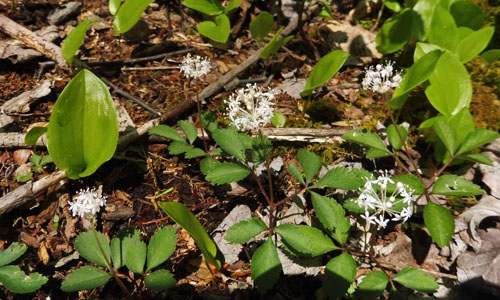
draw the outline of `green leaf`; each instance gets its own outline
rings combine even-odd
[[[474,30],[478,30],[483,25],[485,18],[485,14],[481,8],[476,4],[469,1],[454,1],[450,7],[450,12],[453,17],[457,27],[462,27],[462,26],[470,28]]]
[[[282,269],[277,250],[273,243],[272,239],[270,238],[260,246],[255,252],[252,257],[251,264],[251,277],[260,293],[263,294],[270,289],[275,285],[279,278],[279,274]]]
[[[181,137],[177,131],[171,127],[166,125],[158,125],[149,130],[149,134],[160,136],[164,138],[169,139],[174,141],[185,142],[185,139]]]
[[[322,57],[314,67],[306,80],[306,84],[303,92],[301,92],[301,96],[304,97],[310,95],[315,88],[319,87],[331,79],[343,65],[347,59],[350,55],[349,53],[341,50],[335,50]]]
[[[172,254],[175,250],[177,243],[177,236],[176,231],[174,227],[163,227],[155,232],[154,236],[150,239],[147,251],[147,263],[146,272],[147,272],[161,264],[167,260]]]
[[[208,172],[207,177],[206,175],[206,180],[213,184],[225,184],[233,182],[236,182],[245,178],[250,174],[250,170],[243,166],[232,162],[228,162],[226,163],[222,163],[216,166]]]
[[[365,157],[368,159],[372,159],[386,157],[391,156],[391,154],[387,152],[374,148],[369,148],[366,152]]]
[[[325,0],[321,9],[319,13],[318,12],[318,16],[322,17],[326,19],[331,20],[333,19],[332,10],[328,3],[329,2]]]
[[[356,190],[364,185],[365,181],[359,175],[356,171],[351,171],[346,168],[342,167],[337,167],[330,170],[322,177],[317,181],[314,187],[325,187],[338,189],[351,190]]]
[[[185,152],[185,158],[187,159],[191,159],[201,157],[207,156],[206,155],[205,151],[199,148],[191,148]]]
[[[384,3],[386,7],[394,12],[400,12],[402,9],[401,5],[395,0],[385,0]]]
[[[234,9],[238,8],[240,6],[241,2],[241,0],[231,0],[231,2],[225,7],[224,12],[226,14],[227,14]]]
[[[8,264],[14,261],[20,257],[25,253],[27,249],[27,245],[16,243],[18,242],[12,242],[6,250],[0,250],[0,266],[3,266]]]
[[[416,175],[410,174],[402,174],[404,175],[399,175],[391,177],[391,178],[394,182],[394,184],[388,183],[387,186],[387,193],[393,193],[396,188],[397,182],[402,182],[407,188],[407,192],[409,188],[411,190],[412,190],[414,195],[419,195],[424,194],[424,188],[421,181],[420,180]]]
[[[320,230],[311,226],[303,225],[282,224],[274,228],[276,232],[282,237],[282,243],[284,243],[286,247],[304,256],[311,257],[317,256],[338,249],[332,241],[332,240]]]
[[[412,10],[416,13],[418,18],[422,21],[422,35],[416,36],[417,40],[426,40],[426,34],[430,33],[431,28],[431,24],[435,8],[439,5],[435,0],[420,0],[415,3]]]
[[[397,125],[397,128],[399,132],[399,135],[398,133],[395,126],[391,124],[387,128],[387,135],[389,142],[394,149],[399,151],[402,147],[404,142],[406,142],[407,137],[408,133],[406,129],[403,126]],[[400,138],[400,135],[403,140],[403,142]]]
[[[432,276],[419,269],[412,267],[406,267],[395,275],[394,280],[399,283],[408,288],[425,293],[432,293],[436,291],[439,287]]]
[[[47,127],[35,126],[29,130],[25,136],[24,143],[32,146],[36,146],[36,144],[39,138],[47,131]]]
[[[308,151],[304,149],[300,149],[298,153],[298,159],[301,166],[305,174],[306,182],[308,182],[315,177],[315,176],[318,172],[321,166],[321,164],[319,156],[314,153]]]
[[[375,133],[371,131],[365,131],[362,129],[356,129],[348,132],[341,137],[347,141],[355,142],[366,145],[386,152],[390,154],[390,151],[386,147],[384,143],[380,137]]]
[[[221,164],[219,161],[209,157],[206,157],[200,161],[200,168],[201,172],[205,175],[207,175],[217,166]]]
[[[273,28],[274,24],[274,20],[272,14],[266,11],[262,11],[259,15],[252,20],[249,27],[252,37],[258,41],[263,41],[265,37],[269,34]]]
[[[173,141],[169,146],[168,148],[170,156],[171,155],[178,155],[186,152],[195,148],[190,144],[184,141]]]
[[[377,35],[376,40],[377,49],[381,52],[386,54],[395,52],[402,48],[407,42],[411,35],[412,29],[412,21],[414,12],[411,9],[407,8],[399,13],[395,14],[384,22]]]
[[[444,115],[448,116],[456,114],[463,108],[468,107],[472,98],[472,85],[469,73],[463,64],[459,60],[457,56],[451,53],[444,53],[440,58],[433,72],[429,77],[430,85],[426,88],[425,93],[434,108]]]
[[[64,40],[61,47],[62,54],[67,63],[70,64],[72,61],[76,53],[82,44],[86,34],[89,25],[96,22],[99,22],[99,20],[85,20],[72,30]]]
[[[345,216],[345,212],[342,205],[338,204],[335,199],[325,197],[313,192],[310,192],[312,197],[312,203],[315,210],[316,215],[326,229],[327,229],[332,233],[332,237],[339,243],[343,245],[346,241],[349,235],[350,223],[349,218]]]
[[[122,3],[122,0],[109,0],[109,11],[112,16],[115,16],[119,9]]]
[[[123,249],[126,253],[124,257],[125,257],[125,264],[129,270],[135,273],[139,274],[143,274],[145,262],[146,262],[147,248],[145,243],[139,239],[131,239],[128,244],[127,248]]]
[[[351,213],[362,214],[365,212],[365,208],[358,205],[355,198],[352,198],[345,201],[344,200],[343,207]]]
[[[476,130],[468,134],[459,149],[457,154],[462,154],[468,152],[486,144],[500,137],[500,133],[485,129],[476,129]]]
[[[354,281],[356,274],[356,263],[350,254],[346,253],[342,253],[329,261],[325,268],[325,273],[323,277],[323,287],[326,293],[331,300],[341,299],[346,293],[349,287]]]
[[[445,208],[439,205],[432,202],[430,202],[425,206],[423,215],[425,224],[427,227],[431,236],[436,243],[439,247],[443,247],[448,245],[453,235],[455,226],[452,214]]]
[[[106,260],[110,262],[110,248],[109,243],[105,235],[99,232],[96,232],[99,240],[98,244],[95,234],[92,230],[85,232],[81,233],[75,240],[74,245],[80,255],[86,259],[99,265],[107,268],[112,267],[107,265]],[[105,254],[102,254],[100,246],[99,248],[99,242]]]
[[[485,192],[477,185],[467,180],[462,177],[455,175],[443,175],[437,179],[433,187],[432,193],[437,194],[448,196],[460,196],[481,195]]]
[[[48,150],[56,166],[65,171],[68,178],[75,179],[91,175],[105,162],[113,156],[118,142],[118,123],[112,98],[105,84],[91,72],[84,69],[79,72],[68,84],[59,97],[53,108],[47,132]]]
[[[269,42],[261,53],[260,58],[265,59],[269,58],[270,56],[274,54],[285,44],[295,36],[291,35],[278,40],[277,39],[279,36],[284,27],[282,26],[275,34]]]
[[[264,153],[264,148],[268,156],[269,156],[273,148],[273,146],[271,142],[267,136],[263,136],[263,137],[258,136],[252,139],[252,161],[254,165],[254,166],[258,166],[263,163],[266,159],[266,155]],[[264,145],[262,144],[262,140],[264,141]]]
[[[32,179],[33,175],[33,174],[34,173],[30,172],[26,174],[19,174],[15,176],[15,179],[19,182],[26,182]]]
[[[212,132],[218,129],[218,124],[217,115],[211,111],[202,111],[201,114],[201,119],[204,126],[207,131]]]
[[[22,294],[34,292],[47,282],[48,278],[38,273],[31,273],[29,276],[17,266],[11,265],[0,267],[0,282],[9,290],[15,293]]]
[[[257,218],[253,218],[241,221],[231,227],[227,232],[224,238],[231,243],[238,243],[240,244],[248,242],[251,239],[262,232],[268,229],[264,222]]]
[[[431,26],[430,30],[428,34],[428,39],[430,43],[434,44],[451,51],[455,51],[459,41],[459,37],[457,27],[453,18],[451,14],[445,9],[439,6],[435,8],[433,17],[431,22]]]
[[[165,291],[171,287],[175,286],[176,282],[175,278],[174,278],[172,273],[164,269],[159,270],[155,271],[150,274],[144,279],[144,283],[147,288],[152,291]]]
[[[224,8],[218,0],[182,0],[182,4],[190,8],[206,14],[209,15],[218,15],[224,12]]]
[[[486,51],[481,54],[481,58],[486,62],[489,64],[493,63],[494,62],[499,59],[500,59],[500,49],[492,49],[487,51]]]
[[[305,185],[305,182],[303,178],[300,170],[298,166],[294,164],[290,164],[287,168],[288,171],[300,184]]]
[[[393,95],[391,99],[388,103],[390,108],[395,109],[400,109],[404,104],[410,92],[416,87],[426,81],[433,71],[441,55],[441,50],[435,50],[426,54],[416,61],[406,72],[403,77],[403,79],[398,88],[396,88]]]
[[[70,274],[66,278],[63,282],[61,286],[61,290],[65,292],[71,292],[83,290],[89,290],[100,286],[105,284],[112,276],[106,272],[91,266],[85,266],[75,270]]]
[[[456,114],[450,117],[448,117],[446,121],[455,129],[456,137],[456,144],[459,145],[463,142],[467,135],[475,130],[474,120],[471,114],[469,109],[466,107],[461,110]]]
[[[389,279],[384,272],[375,270],[366,275],[358,286],[358,288],[356,291],[356,295],[362,300],[374,299],[378,299],[382,294],[386,288],[389,281]]]
[[[271,120],[271,124],[276,128],[282,128],[285,126],[286,122],[286,117],[280,112],[276,110],[273,112],[273,116]]]
[[[424,129],[431,128],[433,127],[435,122],[442,120],[445,121],[449,119],[449,118],[445,116],[440,115],[438,116],[432,117],[426,120],[420,124],[419,129]]]
[[[200,33],[204,36],[209,38],[214,41],[221,43],[225,43],[229,37],[230,33],[230,21],[226,14],[222,14],[215,17],[213,21],[204,21],[198,24],[197,28]]]
[[[126,264],[126,257],[128,249],[134,244],[141,242],[141,236],[140,232],[136,229],[132,228],[126,228],[121,230],[115,235],[111,241],[111,254],[113,262],[114,269],[117,270],[122,266]]]
[[[449,152],[453,155],[455,154],[456,146],[456,133],[454,128],[449,125],[446,121],[438,121],[434,123],[434,128],[436,133],[440,139],[444,144]]]
[[[470,154],[466,154],[458,156],[458,158],[473,162],[476,162],[484,164],[491,166],[493,166],[493,161],[486,156],[482,154],[478,153],[472,153]]]
[[[218,129],[213,132],[213,138],[220,146],[223,150],[236,158],[244,163],[246,160],[245,151],[245,147],[240,139],[237,131],[233,128],[228,128],[226,129]]]
[[[494,32],[494,27],[487,27],[473,32],[459,42],[456,52],[459,58],[462,63],[466,63],[482,52],[486,47],[490,41],[493,36]]]
[[[114,17],[113,27],[116,34],[121,34],[126,32],[130,30],[139,20],[142,14],[145,10],[154,0],[128,0],[123,3],[117,13]]]
[[[217,269],[221,269],[221,262],[215,258],[217,251],[217,247],[198,220],[196,218],[192,212],[181,203],[173,202],[164,202],[158,204],[173,220],[187,231],[193,238],[203,254],[206,261],[214,265]]]

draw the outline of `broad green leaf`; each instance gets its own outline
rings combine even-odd
[[[400,109],[404,104],[410,92],[416,87],[426,81],[433,71],[441,55],[441,51],[437,50],[428,53],[423,56],[414,63],[412,67],[407,70],[403,77],[403,79],[398,88],[396,88],[393,95],[391,99],[388,103],[389,107],[393,109]]]
[[[441,7],[436,7],[434,11],[433,17],[431,22],[431,26],[430,30],[428,34],[428,39],[430,43],[434,44],[451,51],[455,51],[459,41],[458,29],[452,16],[447,10]]]
[[[222,14],[215,17],[213,21],[204,21],[198,24],[197,28],[200,33],[204,36],[214,41],[221,43],[226,43],[229,37],[230,33],[230,21],[226,14]]]
[[[423,215],[425,224],[427,227],[431,236],[436,243],[439,247],[443,247],[448,245],[453,235],[455,226],[452,214],[445,208],[439,205],[432,202],[430,202],[425,206]]]
[[[343,202],[343,207],[347,210],[352,213],[362,214],[365,212],[365,208],[364,207],[360,207],[356,202],[356,200],[354,197]]]
[[[33,292],[37,290],[48,281],[48,278],[40,274],[35,272],[28,275],[17,266],[11,265],[0,267],[0,281],[4,287],[11,291],[15,293],[22,294],[29,293]]]
[[[486,62],[489,64],[490,64],[499,59],[500,59],[500,49],[493,49],[486,51],[481,54],[481,58]]]
[[[266,11],[262,11],[259,15],[252,20],[249,27],[252,37],[258,41],[263,41],[265,37],[269,34],[273,28],[274,24],[274,20],[272,14]]]
[[[176,281],[172,273],[165,269],[161,269],[153,272],[144,278],[144,283],[146,288],[152,291],[164,291],[176,285]]]
[[[478,30],[483,24],[485,19],[485,15],[482,9],[476,4],[469,1],[466,0],[462,1],[456,1],[451,4],[450,8],[450,12],[453,17],[458,28],[464,26],[474,30]]]
[[[419,129],[423,129],[432,128],[434,125],[434,123],[441,120],[444,121],[448,120],[449,118],[445,116],[440,115],[438,116],[432,117],[426,120],[420,124]]]
[[[206,157],[200,161],[200,168],[201,172],[205,175],[208,175],[212,169],[221,164],[219,161],[209,157]]]
[[[401,5],[395,0],[385,0],[384,3],[385,6],[389,9],[396,13],[401,11],[402,9]]]
[[[139,239],[132,239],[129,244],[127,248],[123,250],[126,252],[125,257],[125,264],[129,270],[135,273],[140,274],[144,273],[144,267],[146,260],[147,251],[147,247],[145,243]]]
[[[474,120],[468,108],[464,108],[456,114],[448,118],[447,123],[452,126],[455,130],[456,136],[456,145],[460,145],[464,141],[468,134],[475,130]]]
[[[319,13],[318,12],[318,16],[322,17],[326,19],[332,20],[333,19],[332,10],[328,2],[328,1],[325,0],[321,9]]]
[[[168,147],[169,153],[171,155],[178,155],[186,152],[193,149],[195,148],[190,144],[183,140],[184,141],[178,141],[174,140]]]
[[[110,248],[109,243],[105,235],[99,232],[96,232],[99,240],[99,243],[94,232],[92,230],[85,232],[81,233],[75,240],[74,245],[80,255],[86,259],[99,265],[107,268],[112,266],[107,266],[106,259],[110,263]],[[99,245],[100,244],[104,252],[104,256]]]
[[[280,112],[276,110],[273,112],[273,116],[271,120],[271,124],[276,128],[282,128],[285,126],[286,122],[286,117]]]
[[[187,159],[189,159],[201,157],[207,156],[206,155],[205,151],[199,148],[191,148],[185,152],[185,158]]]
[[[191,145],[197,139],[198,135],[198,131],[195,125],[190,122],[186,120],[181,120],[177,122],[177,123],[179,127],[183,131],[190,143]]]
[[[453,155],[455,154],[456,146],[457,142],[456,141],[456,134],[455,129],[451,126],[445,121],[438,121],[434,123],[434,128],[436,133],[440,139],[444,144],[449,152]]]
[[[209,15],[218,15],[224,12],[224,8],[219,1],[220,0],[182,0],[182,4],[190,8],[206,14]]]
[[[461,62],[465,63],[469,61],[482,52],[486,47],[490,41],[493,36],[495,30],[494,27],[488,27],[475,31],[460,41],[457,48],[456,52]]]
[[[332,240],[320,230],[311,226],[303,225],[282,224],[274,228],[276,232],[282,237],[282,243],[284,243],[287,248],[291,248],[295,252],[305,256],[312,257],[324,254],[339,248],[332,242]]]
[[[366,145],[386,152],[390,154],[390,151],[386,147],[384,143],[380,137],[375,133],[371,131],[365,131],[362,129],[356,129],[348,132],[341,137],[348,141],[354,142]]]
[[[386,157],[391,156],[391,154],[385,151],[380,150],[376,148],[369,148],[366,152],[365,157],[368,159],[372,159]]]
[[[432,276],[419,269],[412,267],[406,267],[400,271],[395,275],[394,280],[399,283],[408,288],[425,293],[432,293],[436,291],[439,287]]]
[[[174,141],[185,142],[185,139],[181,137],[177,131],[171,127],[166,125],[158,125],[149,130],[149,134],[160,136],[164,138],[169,139]]]
[[[6,250],[0,250],[0,266],[3,266],[8,264],[14,261],[20,257],[25,253],[27,249],[27,245],[16,243],[18,242],[12,242]]]
[[[147,263],[146,272],[147,272],[161,264],[167,260],[172,254],[175,250],[177,243],[177,236],[176,231],[174,227],[163,227],[155,232],[152,238],[150,239],[147,250]]]
[[[404,175],[399,175],[391,177],[391,180],[395,181],[394,182],[394,184],[388,183],[387,186],[387,193],[393,193],[396,188],[396,186],[398,182],[402,182],[406,187],[407,191],[409,190],[413,191],[413,194],[416,195],[424,194],[424,188],[421,181],[420,180],[416,175],[410,174],[402,174]]]
[[[305,185],[305,182],[303,178],[300,170],[298,166],[294,164],[290,164],[289,166],[288,164],[288,171],[300,184]]]
[[[462,154],[470,151],[486,144],[500,137],[500,133],[485,129],[477,129],[474,131],[469,133],[463,142],[459,149],[457,153]]]
[[[293,35],[292,35],[285,37],[281,38],[283,39],[277,40],[279,36],[284,27],[281,27],[275,34],[269,42],[261,53],[260,58],[265,59],[269,58],[270,56],[274,54],[284,45],[295,36]]]
[[[218,124],[217,115],[211,111],[202,111],[201,114],[201,119],[204,126],[207,131],[212,132],[218,129]]]
[[[433,72],[429,77],[430,85],[426,88],[425,93],[432,105],[442,114],[448,116],[456,114],[464,107],[468,107],[472,98],[472,85],[469,73],[465,67],[453,53],[444,53],[440,58]]]
[[[465,39],[465,38],[474,32],[475,31],[467,27],[458,27],[459,40]]]
[[[435,183],[433,187],[432,193],[437,194],[448,196],[464,196],[477,195],[481,195],[485,192],[478,186],[460,176],[454,175],[443,175],[438,178]]]
[[[257,218],[252,218],[247,220],[241,221],[232,226],[227,232],[224,238],[231,243],[236,243],[240,244],[245,243],[260,233],[268,229],[264,222]]]
[[[250,170],[243,166],[232,162],[228,162],[226,163],[222,163],[216,166],[209,171],[206,177],[206,180],[213,184],[225,184],[233,182],[236,182],[245,178],[250,174]]]
[[[235,129],[231,128],[225,129],[218,129],[213,132],[213,138],[219,145],[223,150],[236,158],[244,163],[246,161],[245,148],[242,142],[239,137],[238,133]]]
[[[314,153],[308,151],[304,149],[300,149],[298,153],[298,159],[301,166],[305,174],[306,182],[309,182],[318,172],[321,166],[321,164],[319,156]]]
[[[112,16],[116,15],[122,3],[122,0],[109,0],[109,11]]]
[[[72,61],[76,53],[82,44],[86,34],[89,25],[96,22],[100,22],[97,20],[86,20],[81,22],[77,27],[72,30],[64,40],[61,47],[62,54],[67,63],[70,64]]]
[[[466,154],[458,156],[458,158],[463,159],[469,161],[476,162],[488,165],[493,166],[493,161],[486,156],[482,154],[478,153],[472,153],[470,154]]]
[[[279,278],[279,274],[282,270],[281,264],[279,259],[277,250],[273,243],[272,239],[270,238],[256,250],[252,257],[251,264],[251,277],[260,293],[263,294],[270,289],[275,285]]]
[[[345,212],[342,205],[338,204],[336,200],[332,198],[325,197],[311,191],[312,203],[315,210],[316,215],[326,229],[327,229],[332,233],[332,237],[340,244],[344,244],[348,238],[350,226],[349,218],[345,216]]]
[[[389,281],[389,279],[384,272],[375,270],[369,273],[363,278],[356,291],[356,295],[362,300],[374,299],[378,299],[382,294],[386,288]]]
[[[377,49],[381,52],[386,54],[395,52],[402,48],[407,42],[411,35],[412,31],[412,21],[414,12],[411,9],[407,8],[399,13],[395,14],[384,22],[377,35],[376,40]]]
[[[418,42],[415,49],[414,53],[413,58],[415,62],[419,60],[424,55],[431,52],[436,50],[440,50],[440,54],[442,52],[448,51],[437,45],[427,43],[419,42]],[[436,61],[437,63],[437,58]]]
[[[111,241],[111,255],[113,263],[113,266],[115,270],[119,269],[120,267],[126,264],[126,259],[127,259],[126,255],[128,250],[132,245],[141,242],[141,236],[140,232],[136,229],[132,228],[126,228],[121,230],[115,235]]]
[[[187,231],[193,238],[203,254],[206,261],[214,265],[217,269],[221,269],[221,262],[215,258],[217,251],[217,247],[198,220],[196,218],[192,212],[181,203],[173,202],[164,202],[158,204],[173,220]]]
[[[224,9],[224,13],[227,14],[233,10],[239,7],[241,3],[241,0],[231,0],[231,1]]]
[[[67,85],[59,97],[53,108],[47,132],[48,150],[56,166],[65,171],[68,178],[75,179],[91,175],[105,162],[113,156],[118,142],[118,123],[114,106],[111,96],[105,84],[91,72],[84,69],[79,72]]]
[[[400,150],[406,141],[408,133],[406,129],[403,126],[397,125],[397,131],[395,126],[391,124],[387,128],[387,135],[389,142],[394,149],[396,150]],[[399,135],[398,133],[399,130]]]
[[[363,186],[365,181],[355,171],[351,171],[343,167],[337,167],[330,170],[322,177],[317,181],[314,187],[325,187],[338,189],[351,190],[356,190],[362,186]]]
[[[310,95],[315,88],[319,87],[331,79],[343,65],[347,59],[350,55],[349,53],[341,50],[335,50],[322,57],[314,67],[306,80],[306,84],[303,92],[301,92],[301,96],[304,97]]]
[[[426,40],[426,35],[430,32],[431,28],[431,24],[434,11],[437,6],[436,0],[418,0],[414,5],[412,10],[416,13],[418,18],[422,21],[423,30],[423,34],[417,37],[418,40]]]
[[[65,292],[71,292],[83,290],[89,290],[100,286],[105,284],[112,276],[106,272],[91,266],[85,266],[75,270],[66,277],[61,286],[61,290]]]
[[[120,7],[117,14],[114,17],[113,27],[116,34],[121,34],[126,32],[130,30],[139,20],[142,14],[145,10],[154,0],[126,0]]]
[[[252,140],[252,161],[254,165],[254,166],[258,166],[264,162],[265,162],[266,158],[264,151],[264,148],[269,158],[271,152],[273,148],[273,146],[271,142],[267,136],[262,136],[262,140],[260,136],[258,136],[254,138]],[[262,142],[263,140],[264,144],[263,146]]]
[[[335,257],[328,262],[325,268],[325,273],[323,277],[323,288],[325,289],[326,293],[330,300],[341,299],[346,293],[349,287],[354,281],[356,274],[356,262],[349,253],[343,253]]]
[[[29,130],[25,136],[24,143],[28,145],[35,146],[38,140],[43,134],[47,132],[47,127],[37,126],[35,126]]]

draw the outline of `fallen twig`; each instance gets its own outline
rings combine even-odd
[[[98,66],[115,65],[136,64],[136,63],[149,61],[156,60],[172,56],[180,55],[194,51],[194,48],[185,48],[187,49],[183,49],[176,51],[145,57],[135,58],[124,60],[107,61],[95,62],[84,62],[88,65],[93,67]]]

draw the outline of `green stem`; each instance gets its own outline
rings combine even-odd
[[[200,122],[200,126],[202,133],[202,140],[205,152],[209,158],[211,155],[206,142],[204,126],[201,116],[201,105],[199,97],[199,91],[197,85],[198,85],[198,81],[199,80],[195,79],[196,98],[197,108],[197,115],[198,119]]]

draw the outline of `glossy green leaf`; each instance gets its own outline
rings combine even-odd
[[[487,27],[473,32],[459,42],[456,52],[459,58],[462,63],[466,63],[482,52],[486,47],[490,41],[493,36],[495,30],[494,27]]]
[[[425,224],[427,227],[431,236],[436,243],[439,247],[443,247],[448,245],[453,235],[455,226],[452,214],[445,208],[439,205],[432,202],[430,202],[425,206],[423,215]]]
[[[106,236],[100,232],[96,232],[99,240],[98,244],[95,234],[92,230],[85,232],[81,233],[75,240],[74,245],[80,255],[86,259],[99,265],[105,267],[111,267],[106,264],[106,259],[110,262],[110,248],[109,243]],[[99,245],[100,244],[106,256],[104,256]]]
[[[350,223],[349,218],[345,216],[345,212],[342,205],[338,204],[336,200],[332,198],[325,197],[313,192],[310,192],[312,197],[312,203],[315,210],[316,215],[325,228],[329,230],[333,238],[339,243],[343,245],[346,241],[349,235]]]
[[[322,177],[317,181],[314,187],[325,187],[338,189],[351,190],[356,190],[362,186],[363,186],[365,181],[363,179],[358,173],[357,171],[351,171],[343,167],[337,167],[330,170]]]
[[[456,147],[457,143],[456,133],[454,128],[445,121],[438,121],[434,123],[434,128],[436,133],[440,139],[444,144],[449,152],[453,155],[455,154]]]
[[[414,61],[418,61],[422,56],[428,53],[436,50],[440,50],[440,54],[442,52],[448,51],[437,45],[427,43],[419,42],[417,42],[413,57]],[[436,61],[437,63],[437,58]]]
[[[194,124],[186,120],[181,120],[177,122],[177,123],[180,129],[183,131],[190,143],[191,145],[197,139],[198,135],[198,131],[196,127]]]
[[[221,43],[226,43],[229,37],[230,33],[230,21],[226,14],[222,14],[215,17],[213,21],[204,21],[198,24],[197,28],[200,33],[204,36],[214,41]]]
[[[456,135],[456,144],[459,145],[464,141],[468,134],[474,131],[475,127],[474,120],[468,108],[464,108],[458,112],[458,113],[447,118],[447,123],[454,128]]]
[[[135,273],[140,274],[144,273],[144,267],[146,260],[147,251],[147,247],[145,243],[139,239],[132,239],[124,251],[126,252],[125,256],[125,264],[129,270]]]
[[[463,159],[468,161],[482,163],[480,164],[485,164],[491,166],[493,166],[494,162],[491,159],[484,155],[479,153],[472,153],[470,154],[466,154],[458,156],[459,159]]]
[[[122,0],[109,0],[109,11],[112,16],[116,15],[122,3]]]
[[[207,177],[206,175],[206,180],[213,184],[225,184],[239,181],[245,178],[250,174],[250,170],[243,166],[232,162],[228,162],[226,163],[222,163],[216,166],[208,172]]]
[[[417,36],[417,40],[426,40],[426,35],[430,32],[431,28],[431,24],[435,8],[438,6],[435,0],[420,0],[415,3],[412,10],[416,13],[418,18],[422,21],[422,26],[423,28],[421,36]]]
[[[3,266],[8,264],[14,261],[20,257],[25,253],[27,249],[27,245],[16,243],[18,242],[12,242],[6,250],[0,250],[0,266]]]
[[[199,148],[195,148],[193,147],[185,152],[185,158],[187,159],[191,159],[201,157],[207,156],[206,155],[205,151]]]
[[[149,130],[149,134],[160,136],[164,138],[169,139],[174,141],[185,142],[184,138],[182,138],[176,130],[169,126],[165,125],[158,125]]]
[[[286,117],[280,112],[276,110],[273,112],[273,116],[271,120],[271,124],[276,128],[282,128],[285,126],[286,122]]]
[[[382,294],[386,288],[389,281],[389,279],[384,272],[375,270],[369,273],[363,278],[356,291],[356,295],[362,300],[369,300],[373,299],[374,300],[378,299]]]
[[[251,264],[251,277],[258,291],[263,294],[274,286],[277,281],[278,281],[280,272],[282,271],[282,267],[279,259],[277,250],[271,238],[269,238],[256,250],[252,257]]]
[[[430,43],[437,45],[453,52],[457,47],[459,40],[459,36],[457,27],[453,18],[451,14],[445,9],[441,7],[436,7],[432,18],[430,31],[428,34],[428,39]]]
[[[22,294],[34,292],[47,282],[48,278],[38,273],[32,273],[28,275],[17,266],[11,265],[0,267],[0,281],[4,287],[11,291],[15,293]]]
[[[349,287],[354,281],[356,274],[356,262],[349,253],[343,253],[335,257],[328,262],[325,268],[325,272],[323,278],[323,287],[326,293],[330,300],[341,299],[346,293]]]
[[[470,151],[486,144],[500,137],[500,134],[497,132],[485,129],[477,129],[468,134],[461,145],[457,153],[462,154]]]
[[[324,254],[339,248],[332,242],[332,240],[320,230],[311,226],[303,225],[282,224],[274,228],[276,232],[282,237],[282,241],[285,245],[296,253],[300,254],[307,257],[312,257]]]
[[[168,146],[169,154],[172,155],[178,155],[186,152],[193,149],[195,148],[190,144],[189,144],[185,141],[174,141]]]
[[[67,63],[70,64],[72,61],[76,53],[82,44],[86,34],[89,25],[95,22],[100,22],[97,20],[86,20],[82,22],[76,27],[72,30],[64,40],[61,47],[62,54]]]
[[[347,141],[354,142],[369,146],[386,152],[390,154],[390,151],[386,147],[384,143],[380,137],[375,133],[371,131],[366,131],[362,129],[356,129],[348,132],[341,137]]]
[[[246,161],[245,148],[239,136],[237,131],[233,128],[228,128],[226,129],[218,129],[213,132],[213,138],[219,145],[223,150],[236,158],[244,163]]]
[[[366,152],[365,157],[368,159],[372,159],[386,157],[391,156],[391,153],[374,148],[369,148]]]
[[[481,54],[481,58],[486,62],[489,64],[490,64],[500,59],[500,49],[492,49],[487,51],[486,51]]]
[[[241,3],[241,0],[231,0],[231,1],[224,9],[224,13],[227,14],[233,10],[239,7]]]
[[[120,7],[117,14],[114,17],[113,27],[116,34],[121,34],[126,32],[130,30],[139,20],[142,14],[145,10],[154,0],[126,0]]]
[[[263,41],[266,36],[270,33],[273,28],[274,24],[274,19],[271,13],[270,13],[266,11],[262,11],[259,15],[252,20],[249,27],[252,37],[258,41]]]
[[[415,14],[411,9],[407,8],[399,13],[395,14],[384,22],[377,35],[376,40],[377,48],[380,52],[385,53],[392,53],[397,51],[403,47],[407,42],[411,35],[412,31],[412,22],[413,14]]]
[[[310,95],[315,88],[319,87],[331,79],[343,65],[347,59],[350,55],[349,53],[341,50],[334,50],[328,54],[323,56],[314,67],[309,75],[306,80],[306,84],[303,92],[301,92],[301,96],[304,97]]]
[[[481,8],[476,4],[467,0],[462,1],[455,1],[451,4],[450,8],[450,12],[453,17],[458,28],[464,26],[474,30],[478,30],[483,25],[485,18],[485,14]]]
[[[159,270],[155,271],[145,277],[144,282],[146,288],[152,291],[164,291],[176,285],[176,281],[172,273],[164,269]]]
[[[426,120],[420,124],[419,129],[423,129],[432,128],[437,121],[445,121],[449,119],[449,118],[445,116],[440,115],[438,116],[432,117]]]
[[[217,247],[193,213],[181,203],[173,202],[164,202],[158,204],[173,220],[187,231],[193,238],[203,254],[206,261],[214,265],[217,269],[221,269],[221,262],[215,258],[217,251]]]
[[[406,129],[403,126],[397,125],[397,131],[395,126],[391,124],[387,128],[387,135],[389,142],[394,149],[396,150],[400,150],[406,141],[408,133]]]
[[[432,193],[437,194],[448,196],[463,196],[478,195],[482,195],[484,192],[479,186],[467,180],[460,176],[454,175],[443,175],[438,178],[435,183],[433,187]]]
[[[28,145],[35,146],[38,140],[41,136],[47,132],[47,127],[37,126],[35,126],[29,130],[25,136],[24,143]]]
[[[425,293],[433,293],[438,289],[439,285],[437,284],[432,276],[419,269],[412,267],[406,267],[400,271],[395,275],[394,280],[399,283],[408,288]]]
[[[288,171],[300,184],[305,185],[305,182],[303,178],[300,170],[298,166],[294,164],[290,164],[289,166],[288,164]]]
[[[85,266],[75,270],[66,277],[61,286],[61,290],[65,292],[71,292],[83,290],[89,290],[104,285],[112,276],[106,272],[91,266]]]
[[[88,176],[95,172],[99,166],[111,158],[114,154],[118,140],[118,123],[112,98],[105,84],[97,77],[89,71],[84,69],[79,72],[68,84],[62,92],[54,106],[48,127],[47,134],[48,150],[56,166],[65,171],[68,178],[73,179]]]
[[[147,272],[161,264],[167,260],[172,254],[175,250],[177,243],[177,236],[176,231],[174,227],[163,227],[155,232],[155,233],[149,242],[147,250],[147,261],[146,272]]]
[[[395,184],[388,183],[387,186],[387,193],[392,193],[395,191],[397,183],[399,182],[403,183],[406,187],[407,191],[412,190],[414,195],[419,195],[424,194],[424,188],[421,181],[420,180],[416,175],[410,174],[402,174],[404,175],[399,175],[391,177],[391,180],[393,180]]]
[[[221,164],[219,161],[209,157],[206,157],[200,161],[200,168],[201,172],[205,175],[208,175],[211,170],[217,166]]]
[[[306,181],[308,182],[315,177],[315,176],[318,172],[321,166],[321,164],[319,156],[314,153],[308,151],[304,149],[300,149],[298,153],[298,159],[301,166],[305,174]]]
[[[219,1],[220,0],[182,0],[182,4],[190,8],[206,14],[209,15],[218,15],[224,12],[224,8]]]
[[[240,244],[248,242],[251,239],[262,232],[268,229],[264,222],[257,218],[253,218],[241,221],[232,226],[227,232],[224,238],[231,243],[238,243]]]
[[[286,36],[288,37],[283,37],[282,39],[278,40],[277,39],[280,35],[280,34],[284,27],[281,27],[274,35],[262,52],[260,56],[260,58],[264,59],[268,59],[271,55],[275,54],[279,49],[294,37],[294,35]]]
[[[385,0],[384,3],[385,6],[389,9],[396,13],[401,11],[402,9],[401,5],[395,0]]]
[[[140,232],[136,229],[132,228],[126,228],[121,230],[115,235],[111,241],[110,250],[114,269],[117,270],[122,266],[126,264],[127,254],[128,249],[134,244],[141,242],[141,236]]]

